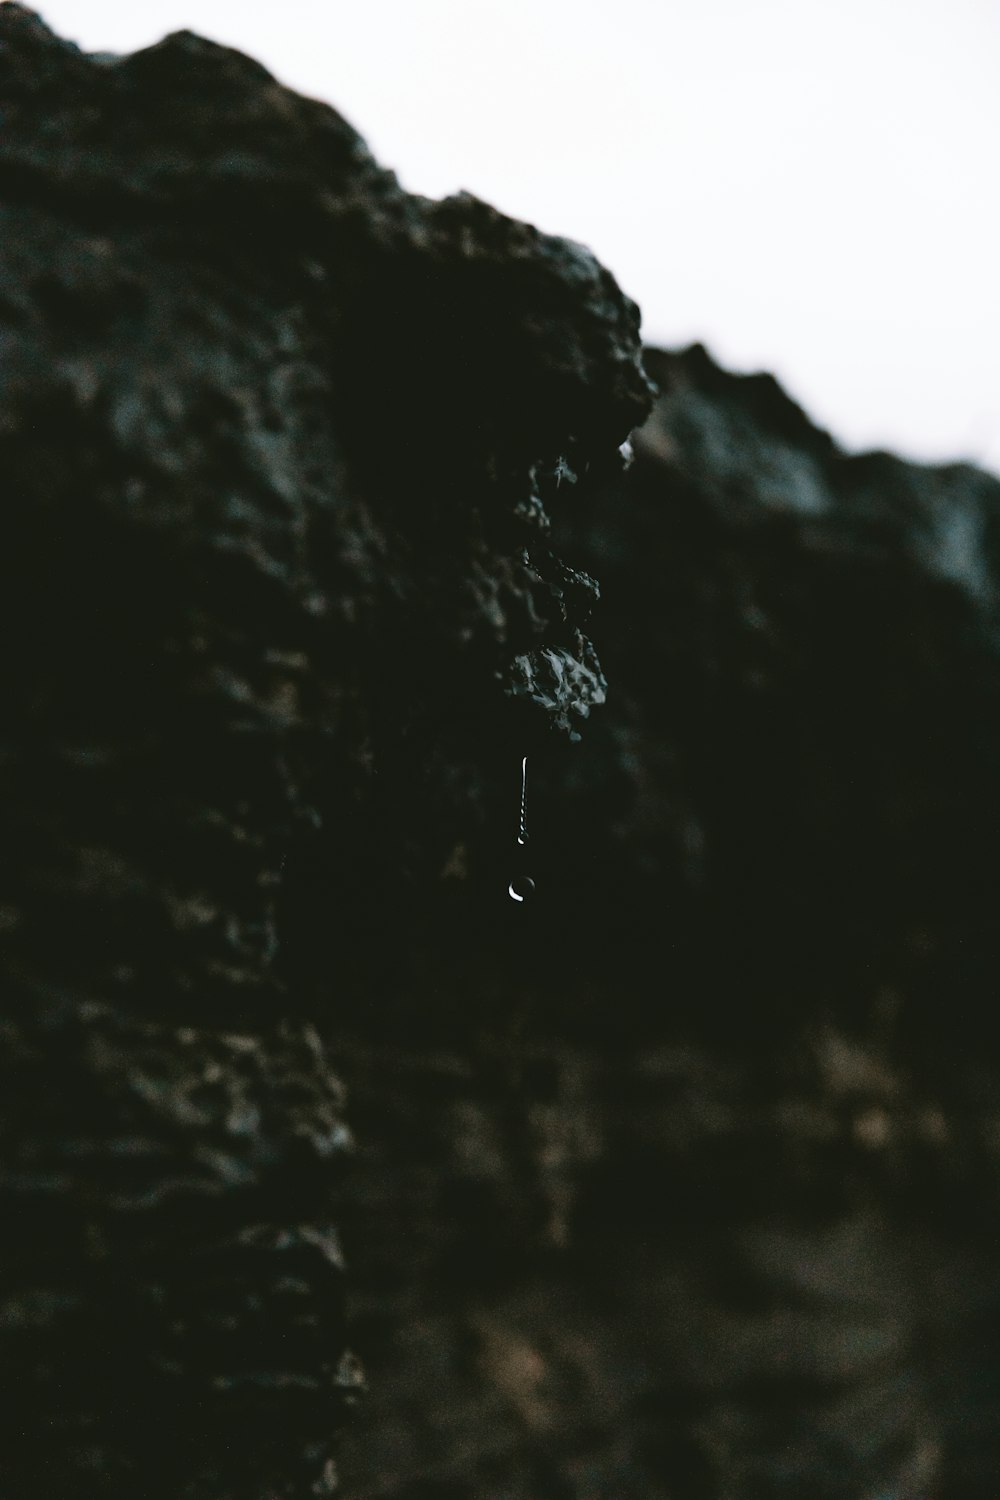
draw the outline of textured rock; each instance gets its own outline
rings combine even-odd
[[[409,928],[464,830],[490,826],[494,758],[579,720],[604,691],[573,576],[547,549],[545,501],[567,473],[614,469],[620,445],[648,405],[632,306],[585,250],[512,222],[467,195],[438,204],[406,196],[336,113],[282,89],[253,61],[184,33],[126,59],[86,58],[18,5],[0,5],[0,471],[3,487],[2,963],[0,1329],[5,1497],[108,1495],[247,1500],[334,1492],[333,1440],[363,1378],[345,1333],[337,1197],[350,1137],[332,1057],[342,1017],[396,997]],[[569,690],[518,704],[525,663],[541,654],[562,662]]]
[[[554,544],[602,581],[595,627],[610,693],[577,747],[529,761],[530,855],[539,898],[501,934],[495,908],[467,927],[448,914],[430,933],[417,1022],[401,1007],[391,1036],[346,1023],[340,1034],[360,1144],[345,1234],[357,1249],[356,1320],[373,1387],[344,1453],[346,1486],[357,1496],[702,1500],[991,1500],[1000,1463],[995,1416],[1000,1287],[992,1246],[999,1188],[995,990],[1000,699],[995,606],[1000,483],[967,467],[921,468],[883,454],[846,458],[767,377],[730,377],[699,350],[646,356],[662,392],[625,484],[577,493],[553,530]]]
[[[284,91],[250,61],[185,34],[127,60],[82,58],[17,5],[0,5],[0,398],[4,539],[0,1241],[3,1497],[269,1500],[333,1492],[337,1433],[368,1374],[339,1459],[345,1496],[389,1500],[994,1500],[1000,1289],[994,1254],[1000,1127],[996,1025],[999,484],[967,467],[924,469],[881,454],[847,459],[769,379],[726,376],[698,349],[646,357],[661,394],[623,482],[618,449],[647,406],[632,307],[585,251],[513,223],[468,196],[435,204],[405,196],[335,113]],[[528,846],[515,851],[521,755],[528,751]],[[539,888],[522,910],[503,891],[521,860]]]

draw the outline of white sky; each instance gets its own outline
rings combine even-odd
[[[1000,0],[385,0],[34,0],[50,26],[90,50],[128,51],[184,26],[253,54],[290,85],[335,104],[408,188],[436,197],[465,187],[510,213],[589,244],[643,308],[646,340],[673,346],[699,338],[731,369],[771,369],[818,421],[850,448],[878,445],[927,459],[968,458],[1000,472]]]

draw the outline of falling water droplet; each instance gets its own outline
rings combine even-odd
[[[526,825],[526,777],[527,757],[523,756],[521,764],[521,788],[517,844],[521,849],[528,843],[528,835]],[[508,894],[512,900],[520,904],[531,897],[535,889],[534,881],[526,874],[517,874],[511,880],[508,887]]]

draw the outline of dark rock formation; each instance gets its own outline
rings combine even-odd
[[[965,467],[925,469],[882,455],[846,458],[767,377],[728,377],[700,350],[647,356],[661,395],[624,482],[617,449],[647,407],[632,307],[584,251],[511,222],[468,196],[435,204],[405,196],[338,116],[279,87],[251,61],[185,34],[122,61],[84,58],[17,5],[0,5],[0,477],[4,502],[0,1300],[3,1500],[296,1500],[336,1489],[336,1435],[368,1375],[343,1441],[342,1492],[359,1500],[884,1500],[993,1500],[999,1464],[1000,1277],[992,1251],[1000,1183],[1000,1070],[994,1014],[999,813],[998,482]],[[507,902],[525,751],[534,903]],[[597,594],[603,588],[594,649],[581,633]]]
[[[529,824],[539,900],[508,942],[492,914],[477,927],[442,921],[416,1018],[403,1009],[390,1037],[347,1019],[339,1034],[360,1144],[349,1238],[356,1251],[356,1323],[373,1389],[346,1443],[346,1488],[361,1497],[600,1497],[609,1500],[991,1500],[999,1468],[1000,1278],[993,1249],[1000,1183],[1000,1062],[996,1034],[1000,701],[996,622],[1000,483],[967,467],[921,468],[880,453],[848,458],[767,377],[733,378],[697,350],[646,356],[661,393],[626,484],[577,492],[556,526],[556,544],[603,582],[596,627],[610,700],[568,755],[533,757]]]
[[[333,1493],[333,1439],[362,1379],[344,1331],[337,1186],[350,1139],[331,1056],[345,1016],[384,1035],[392,1007],[409,1006],[407,944],[462,833],[490,826],[495,764],[535,738],[564,734],[604,695],[602,670],[581,629],[594,587],[547,550],[545,498],[569,472],[608,470],[649,399],[638,359],[637,312],[585,250],[510,221],[469,196],[434,204],[406,196],[335,112],[281,89],[257,63],[184,33],[126,59],[86,58],[17,4],[0,6],[0,473],[3,491],[2,1055],[0,1059],[0,1362],[3,1496],[265,1500]]]

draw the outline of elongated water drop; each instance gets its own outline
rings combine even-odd
[[[518,873],[511,880],[508,887],[508,895],[515,902],[521,904],[530,898],[535,890],[535,882],[524,873]],[[526,825],[526,777],[527,757],[523,756],[521,764],[521,785],[519,819],[517,844],[522,850],[528,841],[528,835]]]

